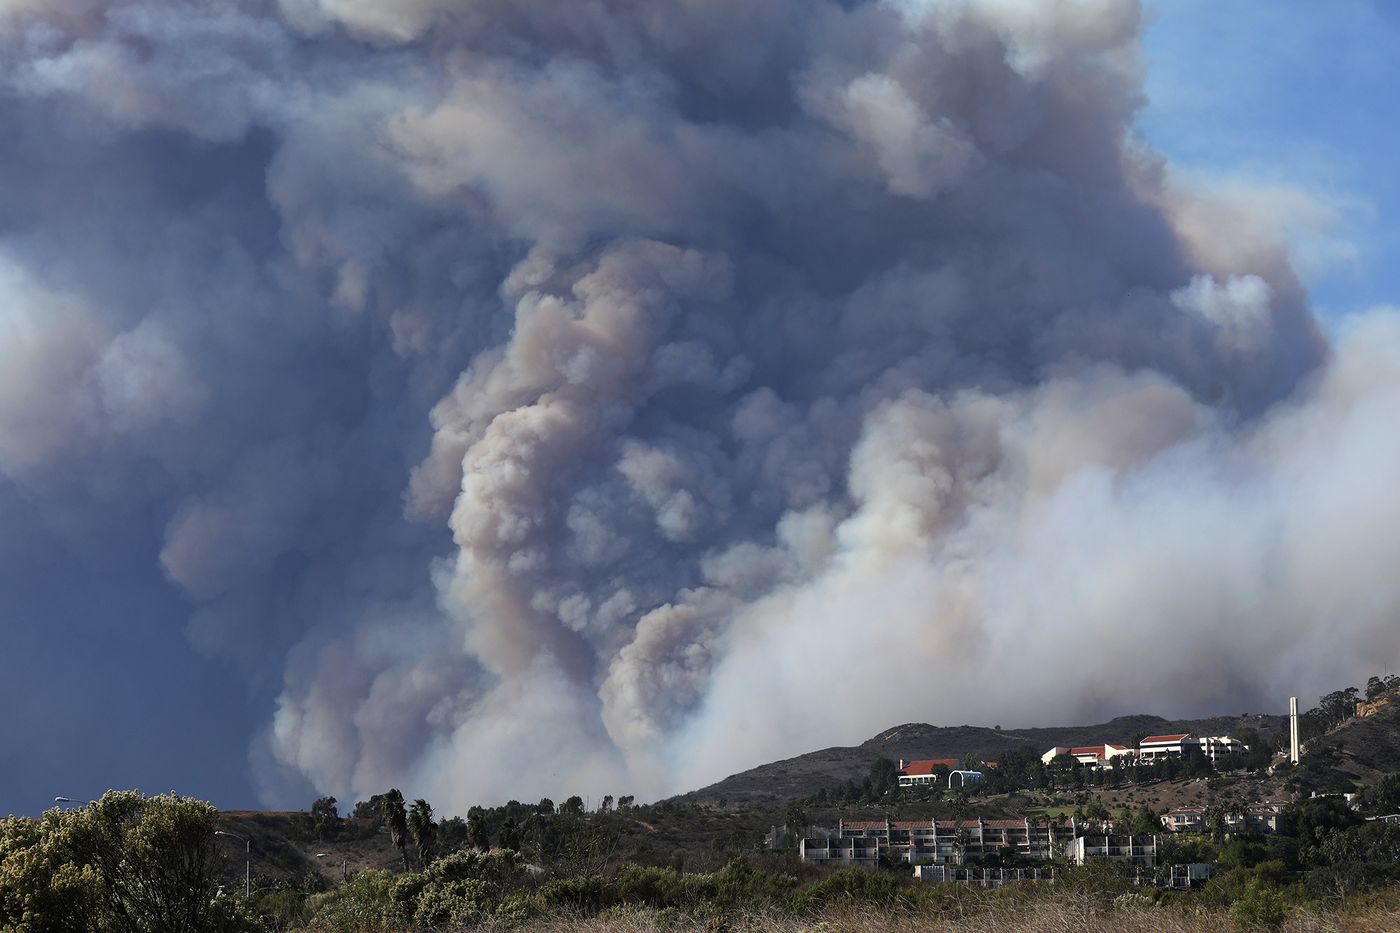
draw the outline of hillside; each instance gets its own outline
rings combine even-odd
[[[970,753],[989,759],[1011,749],[1028,744],[1039,752],[1056,745],[1084,745],[1107,741],[1126,743],[1140,733],[1161,734],[1183,732],[1214,735],[1229,734],[1247,728],[1268,735],[1286,731],[1286,717],[1269,715],[1226,716],[1192,720],[1171,720],[1149,715],[1130,715],[1093,725],[1002,730],[976,726],[937,726],[914,722],[889,729],[856,746],[833,747],[758,766],[681,796],[680,800],[746,806],[770,806],[864,777],[875,759],[959,758]]]
[[[1321,736],[1306,743],[1305,751],[1311,754],[1327,750],[1337,752],[1336,770],[1361,783],[1372,783],[1387,774],[1400,772],[1400,698],[1390,693],[1372,703],[1359,705],[1357,716],[1344,721]]]
[[[292,883],[311,874],[321,874],[328,881],[339,880],[343,874],[369,868],[390,869],[401,867],[400,858],[388,835],[369,820],[342,819],[334,832],[318,834],[306,812],[223,811],[219,815],[219,829],[251,841],[250,857],[254,884]],[[220,880],[237,887],[243,884],[245,852],[242,842],[224,837],[219,848],[227,860]]]

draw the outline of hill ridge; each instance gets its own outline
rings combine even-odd
[[[988,759],[1025,744],[1042,751],[1056,745],[1084,745],[1099,742],[1125,742],[1138,733],[1190,732],[1196,734],[1227,734],[1247,727],[1263,734],[1276,734],[1286,729],[1285,715],[1255,714],[1175,720],[1152,714],[1138,713],[1117,716],[1103,723],[1072,726],[1050,726],[1009,729],[965,724],[940,726],[919,722],[908,722],[886,728],[858,745],[829,747],[759,765],[728,776],[712,784],[677,796],[677,800],[744,805],[775,805],[791,799],[808,796],[851,780],[861,781],[876,758],[904,759],[959,758],[969,753]]]

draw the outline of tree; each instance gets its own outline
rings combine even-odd
[[[574,795],[566,799],[559,809],[559,813],[570,815],[582,815],[584,812],[584,804],[581,797]]]
[[[339,826],[340,817],[338,812],[336,798],[332,796],[320,797],[313,802],[310,813],[314,823],[318,839],[334,835]]]
[[[898,787],[899,770],[895,762],[885,757],[879,757],[872,762],[869,771],[869,777],[872,793],[876,796],[883,796],[888,790]]]
[[[1128,832],[1135,835],[1147,835],[1160,833],[1163,829],[1159,813],[1145,805],[1132,812],[1127,822]]]
[[[634,795],[623,795],[618,798],[617,804],[617,808],[619,811],[631,809],[634,803]]]
[[[1280,833],[1296,837],[1301,846],[1319,847],[1328,834],[1354,826],[1364,822],[1363,818],[1348,806],[1342,798],[1335,795],[1302,799],[1285,808],[1280,824]]]
[[[1362,805],[1367,812],[1376,815],[1386,815],[1400,812],[1400,774],[1392,774],[1382,778],[1378,783],[1362,791]]]
[[[484,812],[480,806],[473,806],[468,812],[466,829],[468,838],[473,847],[482,850],[488,849],[490,844],[490,834],[486,825]]]
[[[536,808],[537,814],[547,816],[555,814],[555,805],[551,798],[546,797],[541,799]]]
[[[467,824],[459,815],[443,819],[438,822],[437,853],[441,855],[457,851],[467,844],[469,839]]]
[[[381,817],[385,825],[389,830],[392,844],[399,850],[405,871],[409,870],[409,863],[407,851],[408,830],[406,809],[403,794],[396,788],[392,788],[381,797]]]
[[[794,803],[788,805],[785,814],[784,825],[788,832],[800,838],[808,824],[808,816],[806,812],[800,805]]]
[[[38,820],[12,818],[0,821],[0,929],[22,933],[55,933],[72,930],[99,930],[114,933],[172,933],[252,929],[231,904],[216,902],[214,871],[221,858],[216,847],[217,811],[209,803],[174,795],[145,797],[134,791],[110,791],[92,805],[69,811],[51,810]]]
[[[1062,753],[1054,757],[1048,766],[1052,786],[1062,786],[1073,781],[1073,776],[1078,769],[1078,763],[1076,759],[1067,753]]]
[[[1009,790],[1042,787],[1045,783],[1045,768],[1036,749],[1030,746],[1021,746],[1002,753],[997,760],[999,766],[987,774],[990,790]]]
[[[421,868],[426,869],[432,862],[436,855],[437,828],[432,818],[433,812],[431,806],[422,798],[416,800],[406,818],[406,829],[413,839]]]
[[[1220,844],[1224,839],[1227,827],[1226,808],[1213,805],[1206,808],[1204,815],[1204,821],[1213,842]]]
[[[1365,696],[1367,701],[1373,701],[1388,691],[1384,681],[1378,676],[1371,676],[1368,680],[1365,689]]]
[[[606,813],[611,811],[614,799],[612,795],[605,795],[602,799],[599,808],[599,812]]]
[[[1355,715],[1355,709],[1359,695],[1359,690],[1353,686],[1318,697],[1319,705],[1317,709],[1326,727],[1330,728]]]
[[[372,795],[368,800],[356,802],[352,810],[351,817],[355,819],[366,819],[378,823],[382,823],[383,801],[384,794]]]
[[[1211,775],[1213,768],[1210,760],[1204,753],[1199,745],[1193,741],[1182,743],[1182,754],[1180,758],[1180,774],[1187,777],[1197,777]]]
[[[500,848],[512,851],[519,851],[521,844],[521,833],[514,819],[508,817],[501,826],[497,833],[497,843]]]

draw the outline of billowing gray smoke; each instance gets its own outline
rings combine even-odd
[[[236,660],[254,683],[282,679],[278,711],[252,755],[270,803],[299,775],[347,800],[399,783],[449,808],[512,795],[680,791],[747,765],[911,720],[1030,723],[1117,713],[1275,707],[1283,693],[1326,688],[1397,657],[1386,632],[1399,611],[1400,319],[1380,312],[1353,320],[1334,347],[1321,337],[1284,249],[1247,198],[1186,187],[1134,135],[1142,12],[1134,2],[715,0],[520,3],[513,0],[271,0],[221,3],[0,0],[7,182],[0,205],[0,474],[77,526],[136,500],[165,527],[155,558],[197,604],[187,634],[201,650]]]

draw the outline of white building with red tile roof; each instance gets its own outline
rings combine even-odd
[[[902,787],[913,786],[924,786],[942,783],[939,777],[961,767],[961,761],[950,759],[936,759],[918,760],[906,762],[901,759],[899,763],[898,785]],[[937,776],[934,771],[941,771]]]
[[[1205,825],[1205,809],[1201,807],[1178,807],[1167,810],[1162,816],[1161,820],[1164,827],[1174,832],[1187,831],[1199,832],[1203,830]]]
[[[1185,745],[1191,742],[1192,736],[1188,733],[1182,734],[1156,735],[1145,737],[1139,744],[1138,754],[1140,759],[1147,762],[1159,760],[1174,756],[1181,756]]]
[[[982,773],[978,770],[964,769],[961,760],[950,758],[909,761],[899,760],[898,785],[902,787],[940,785],[945,774],[951,782],[948,786],[960,786],[965,783],[975,783],[981,781]],[[995,769],[996,762],[983,762],[983,769]]]
[[[1074,747],[1055,746],[1040,757],[1043,763],[1048,764],[1060,755],[1067,755],[1075,759],[1079,764],[1094,767],[1112,767],[1114,758],[1134,754],[1133,749],[1126,746],[1109,743],[1098,745]]]
[[[1188,733],[1182,734],[1147,736],[1140,743],[1138,752],[1140,759],[1147,762],[1157,761],[1168,757],[1181,756],[1185,747],[1195,746],[1213,765],[1226,755],[1241,753],[1247,750],[1247,746],[1238,739],[1230,736],[1209,736],[1197,737]]]

